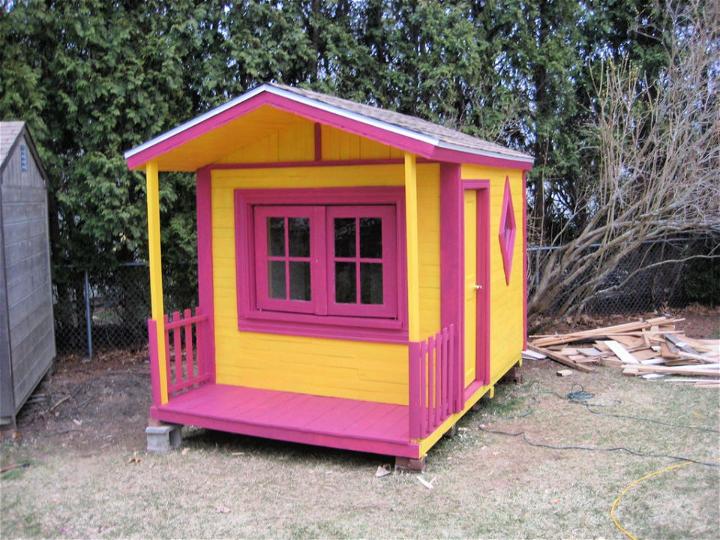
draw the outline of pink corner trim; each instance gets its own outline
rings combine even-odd
[[[514,213],[512,195],[510,186],[509,177],[506,177],[504,190],[500,223],[499,240],[503,263],[506,284],[509,284],[512,267],[514,251],[514,244],[517,230]]]
[[[432,144],[402,135],[305,104],[269,92],[263,91],[241,103],[173,135],[131,156],[126,160],[128,168],[136,169],[155,158],[264,105],[269,105],[277,109],[292,113],[317,123],[331,126],[423,157],[440,161],[459,163],[472,163],[500,167],[509,167],[529,170],[533,164],[508,158],[483,156],[467,152],[437,147]]]
[[[278,189],[235,189],[236,235],[236,259],[238,327],[241,331],[252,331],[291,335],[397,343],[407,343],[407,286],[404,279],[405,271],[405,216],[403,189],[390,187],[370,187],[364,188]],[[256,204],[270,205],[301,204],[350,204],[354,205],[394,203],[397,209],[395,242],[398,249],[399,262],[394,269],[398,284],[395,290],[397,307],[397,319],[364,318],[257,310],[258,301],[255,284],[256,268],[249,261],[254,260],[256,238],[250,233],[254,228],[252,206]]]
[[[464,192],[460,164],[440,164],[440,196],[441,262],[441,326],[446,327],[453,325],[457,329],[455,341],[459,360],[460,372],[464,374],[464,307],[463,303],[464,293]],[[453,412],[461,410],[464,403],[457,395]]]
[[[527,172],[523,172],[522,179],[522,217],[523,221],[522,225],[523,245],[523,329],[523,350],[527,349],[528,331],[528,276],[527,225]]]
[[[207,316],[207,323],[198,327],[198,352],[202,355],[201,362],[212,383],[215,381],[215,360],[214,303],[212,245],[212,211],[211,172],[209,168],[204,168],[197,171],[196,176],[197,245],[198,255],[198,294],[200,311]]]

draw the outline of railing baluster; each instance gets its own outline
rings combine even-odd
[[[165,360],[166,380],[169,393],[172,382],[171,370],[170,343],[170,331],[169,324],[170,320],[168,315],[164,315],[165,341]]]
[[[182,373],[182,356],[181,329],[177,324],[173,326],[173,340],[175,367],[175,381],[177,385],[183,382]],[[180,323],[180,312],[174,311],[172,316],[173,322]]]
[[[435,338],[429,336],[428,341],[428,428],[431,432],[435,425],[435,359],[434,355],[435,343]]]
[[[151,377],[151,388],[153,405],[157,406],[161,405],[160,378],[160,367],[158,363],[158,345],[157,322],[152,319],[148,319],[147,323],[148,329],[148,346]]]
[[[427,342],[423,341],[420,346],[420,382],[421,391],[420,409],[421,429],[422,437],[425,437],[427,433],[427,370],[426,360],[427,348]]]
[[[442,370],[443,374],[442,397],[442,415],[446,418],[450,413],[448,405],[449,376],[448,341],[448,332],[447,328],[443,328],[442,332],[442,357],[443,361]]]
[[[188,322],[192,314],[191,309],[185,309],[183,313],[184,322],[183,329],[185,341],[185,380],[192,380],[194,376],[194,359],[192,337],[192,330],[193,326],[192,323]]]
[[[421,368],[420,351],[420,344],[412,341],[409,346],[409,400],[408,404],[409,410],[409,431],[411,440],[421,438],[422,434],[421,429],[421,389],[420,372]]]
[[[436,382],[435,387],[435,399],[436,403],[435,412],[435,417],[434,422],[437,427],[440,424],[443,416],[442,403],[442,386],[444,383],[444,374],[442,371],[442,336],[439,332],[435,337],[435,362],[436,374],[435,378]]]

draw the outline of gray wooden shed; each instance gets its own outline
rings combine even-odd
[[[33,141],[24,122],[0,122],[0,425],[14,424],[17,413],[51,366],[56,353],[55,344],[49,243],[47,181]]]

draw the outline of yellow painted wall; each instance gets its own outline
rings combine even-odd
[[[259,123],[262,127],[262,131],[256,131],[256,135],[251,143],[244,143],[218,160],[221,163],[235,163],[309,161],[315,159],[314,125],[312,121],[268,107],[263,107],[251,113],[253,126]],[[324,125],[321,128],[322,160],[389,159],[403,159],[403,152],[389,146]]]
[[[471,165],[463,165],[461,169],[462,180],[490,180],[490,291],[491,303],[490,350],[490,379],[494,382],[516,363],[520,358],[523,342],[523,273],[522,200],[524,189],[521,170],[486,167]],[[517,229],[514,252],[513,266],[509,286],[505,281],[502,258],[498,236],[499,231],[505,180],[509,176]]]
[[[403,182],[403,165],[380,165],[356,167],[309,167],[266,169],[217,170],[212,172],[212,204],[216,361],[217,383],[229,384],[383,402],[405,404],[408,398],[408,368],[407,347],[403,345],[302,337],[239,331],[237,325],[234,204],[233,193],[234,189],[256,189],[371,186],[401,186]],[[418,211],[420,218],[420,292],[421,330],[423,337],[438,330],[440,322],[439,221],[439,165],[418,165]],[[230,161],[238,160],[242,152],[238,152]]]

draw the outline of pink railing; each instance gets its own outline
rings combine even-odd
[[[410,343],[409,356],[409,417],[410,439],[425,438],[436,429],[445,419],[462,408],[462,368],[460,364],[454,325],[450,325],[421,343]]]
[[[180,313],[176,311],[170,316],[164,315],[166,361],[165,366],[168,396],[172,396],[211,379],[211,368],[204,344],[205,340],[203,334],[207,317],[196,309],[194,314],[189,308]],[[154,403],[160,403],[159,364],[157,357],[158,344],[157,335],[157,323],[150,318],[148,325],[152,388]]]

